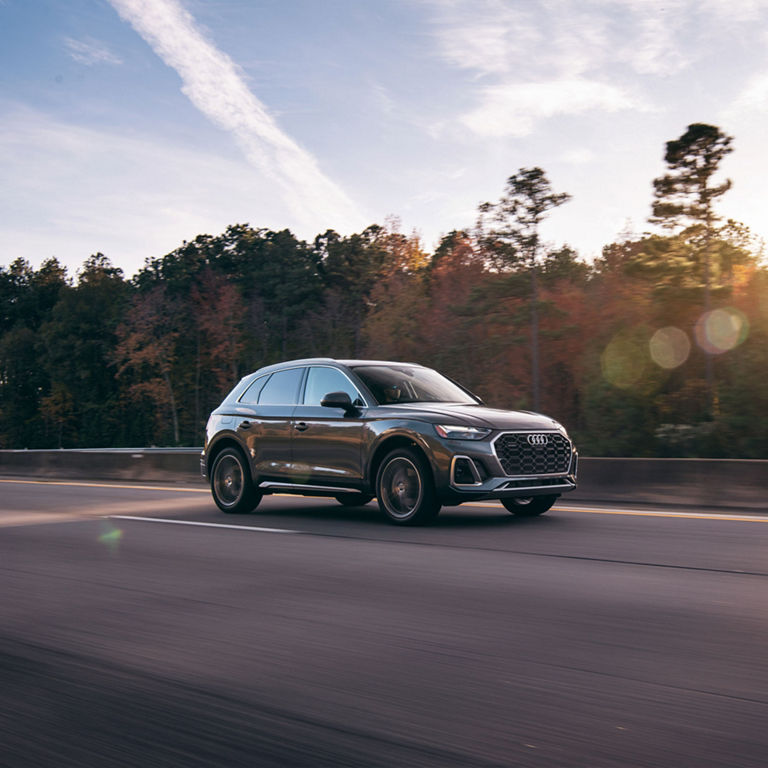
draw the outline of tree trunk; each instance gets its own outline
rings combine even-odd
[[[179,428],[177,411],[175,399],[169,373],[165,370],[163,370],[163,377],[168,391],[171,410],[173,430],[174,440],[174,445],[179,445],[180,440],[179,437]]]
[[[531,309],[530,313],[531,333],[531,363],[532,385],[533,410],[538,412],[540,408],[539,354],[539,326],[538,293],[537,268],[535,262],[531,268]]]
[[[201,353],[200,332],[198,328],[196,335],[196,359],[195,380],[194,403],[194,423],[196,427],[200,424],[201,417],[200,396],[201,368]]]
[[[711,289],[710,266],[712,226],[711,214],[707,212],[704,259],[704,295],[705,323],[711,310]],[[716,417],[718,410],[714,379],[714,361],[712,352],[705,347],[705,376],[709,416],[713,421]]]

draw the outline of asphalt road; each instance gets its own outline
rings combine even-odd
[[[40,766],[495,766],[729,768],[768,766],[768,514],[709,516],[692,511],[557,508],[538,520],[519,520],[494,503],[446,510],[432,528],[402,529],[385,524],[373,504],[353,510],[330,501],[271,496],[254,515],[232,518],[218,513],[204,489],[0,481],[0,766]]]

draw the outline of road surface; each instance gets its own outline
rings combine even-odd
[[[372,504],[354,510],[327,500],[270,496],[253,516],[231,517],[218,513],[204,488],[2,480],[0,488],[0,766],[354,766],[533,766],[589,768],[765,768],[768,759],[768,516],[639,509],[571,508],[565,503],[539,519],[516,519],[495,503],[444,510],[434,527],[405,529],[387,525]]]

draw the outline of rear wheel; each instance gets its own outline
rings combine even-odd
[[[246,461],[242,453],[237,449],[233,447],[224,449],[216,456],[211,473],[211,490],[215,502],[222,511],[235,514],[251,512],[258,504],[263,496],[254,487]]]
[[[529,517],[541,515],[551,508],[559,495],[545,495],[543,496],[525,497],[502,499],[502,503],[508,511],[517,516],[524,516]]]
[[[363,506],[372,500],[374,496],[360,493],[348,493],[346,494],[340,494],[335,496],[337,501],[344,506],[352,507],[357,506]]]
[[[377,498],[381,509],[393,523],[401,525],[416,525],[431,522],[439,513],[440,505],[435,492],[432,474],[423,456],[416,450],[409,448],[400,448],[393,451],[385,457],[379,468],[376,483]]]

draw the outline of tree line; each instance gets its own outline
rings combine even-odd
[[[732,149],[732,139],[715,126],[693,123],[681,137],[666,144],[667,173],[652,182],[652,221],[658,233],[626,234],[606,246],[593,264],[585,263],[569,246],[544,243],[539,224],[571,196],[554,190],[542,168],[522,168],[509,178],[498,202],[479,205],[477,225],[445,234],[432,254],[425,251],[418,237],[402,233],[393,221],[344,237],[330,229],[307,242],[290,233],[235,224],[219,235],[201,235],[163,256],[150,259],[130,280],[100,252],[87,259],[74,278],[52,257],[35,270],[21,258],[0,269],[0,448],[103,447],[200,444],[207,415],[241,376],[271,362],[307,356],[408,360],[432,366],[458,380],[496,407],[541,410],[567,425],[583,455],[768,457],[768,273],[760,244],[741,223],[719,219],[716,206],[731,182],[714,182],[721,161]]]

